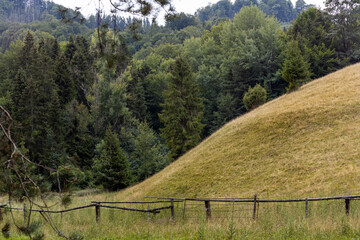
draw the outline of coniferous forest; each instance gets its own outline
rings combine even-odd
[[[12,136],[20,150],[33,162],[58,170],[59,176],[40,170],[33,170],[41,181],[43,189],[56,191],[59,179],[63,189],[103,188],[111,191],[121,189],[145,179],[159,171],[189,150],[229,121],[287,92],[294,91],[303,84],[360,60],[360,6],[357,0],[341,1],[327,0],[324,11],[298,0],[295,6],[288,0],[237,1],[222,0],[215,4],[200,9],[193,15],[179,13],[161,25],[148,18],[112,16],[99,13],[86,18],[74,11],[67,11],[59,5],[41,0],[0,0],[0,105],[7,109],[14,120]],[[5,162],[11,152],[5,136],[0,133],[0,161]],[[8,191],[12,186],[0,184],[0,191]],[[6,176],[6,172],[1,172],[0,183]]]

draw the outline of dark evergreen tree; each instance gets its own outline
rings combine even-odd
[[[70,61],[71,61],[76,51],[76,46],[74,42],[73,36],[71,35],[70,35],[68,43],[66,46],[65,53],[66,58]]]
[[[14,119],[20,119],[25,106],[23,105],[25,99],[22,99],[24,90],[27,85],[27,81],[25,71],[21,68],[20,68],[13,82],[11,94],[12,104],[12,114]]]
[[[56,38],[54,39],[52,39],[48,40],[49,44],[51,48],[50,47],[50,52],[49,54],[52,59],[52,60],[56,60],[59,55],[60,51],[60,47]]]
[[[201,122],[203,114],[203,107],[202,102],[199,96],[199,88],[194,81],[194,76],[189,66],[180,55],[176,60],[172,67],[171,75],[171,79],[168,90],[164,91],[164,104],[162,105],[163,109],[159,116],[165,127],[161,129],[162,135],[166,140],[167,144],[172,151],[171,156],[173,160],[180,156],[190,149],[197,145],[201,139],[201,133],[204,126]]]
[[[24,40],[24,45],[22,49],[20,58],[21,60],[21,65],[23,68],[27,73],[28,74],[32,65],[34,63],[34,59],[37,57],[37,51],[36,49],[33,35],[29,32],[28,31]]]
[[[55,74],[55,81],[58,87],[58,93],[62,107],[68,103],[74,98],[75,94],[75,88],[74,84],[68,63],[64,54],[62,52],[57,59],[56,61]]]
[[[89,44],[85,37],[83,36],[78,35],[77,37],[76,35],[75,45],[77,50],[81,51],[83,55],[84,55],[86,59],[88,64],[91,65],[93,60],[93,59],[91,55],[89,50],[90,50]]]
[[[129,167],[128,161],[123,152],[120,146],[119,140],[116,134],[112,131],[110,126],[106,129],[106,133],[103,142],[102,150],[101,154],[99,158],[96,162],[97,176],[99,183],[101,183],[105,189],[112,191],[122,189],[130,185],[130,180]]]
[[[74,99],[66,105],[66,110],[63,117],[65,120],[65,127],[66,131],[65,136],[65,146],[68,154],[71,159],[71,164],[81,167],[82,170],[90,170],[92,167],[92,159],[94,155],[94,151],[95,143],[96,139],[91,135],[88,128],[89,120],[90,116],[88,108],[82,104],[80,104]]]
[[[91,85],[90,78],[89,66],[87,62],[87,60],[82,50],[81,49],[77,49],[74,54],[70,64],[71,68],[72,77],[75,88],[75,96],[78,102],[87,105],[86,93],[89,89]]]
[[[146,76],[143,72],[141,68],[136,69],[135,65],[134,67],[133,65],[130,81],[128,82],[127,89],[127,95],[128,93],[127,102],[127,107],[132,110],[131,111],[134,117],[139,120],[144,122],[147,118],[147,110],[145,98],[145,85],[144,80]]]

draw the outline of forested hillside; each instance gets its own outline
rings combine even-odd
[[[91,16],[87,19],[78,18],[72,19],[74,12],[63,11],[68,17],[61,16],[57,5],[40,1],[18,1],[2,0],[0,30],[0,105],[8,109],[14,120],[12,134],[18,146],[32,161],[58,170],[60,176],[44,172],[36,172],[41,178],[44,189],[56,190],[58,178],[65,189],[101,187],[111,190],[116,190],[146,179],[180,157],[229,121],[287,92],[295,91],[303,84],[360,60],[360,41],[359,4],[355,1],[340,2],[328,0],[324,11],[312,8],[299,0],[294,9],[290,1],[262,1],[257,4],[237,1],[233,4],[225,0],[200,10],[194,16],[181,13],[163,26],[146,18],[142,19],[105,16]],[[0,135],[0,157],[3,162],[11,154],[5,136]],[[279,21],[288,22],[294,19],[289,29],[282,28]],[[286,6],[288,10],[276,12],[275,6]],[[226,14],[220,9],[230,9]]]

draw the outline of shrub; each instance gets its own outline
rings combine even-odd
[[[245,93],[243,98],[243,102],[245,106],[248,111],[254,109],[259,106],[265,103],[267,98],[267,94],[265,89],[258,84],[256,84],[253,88],[249,87],[249,90]]]

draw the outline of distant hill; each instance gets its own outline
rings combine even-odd
[[[113,197],[117,199],[132,199],[146,196],[201,197],[248,197],[257,194],[261,197],[286,197],[353,194],[359,194],[360,188],[360,64],[356,64],[305,85],[297,91],[282,96],[230,122],[207,139],[159,173],[139,184],[123,191]]]
[[[34,21],[40,21],[44,20],[47,13],[53,16],[57,19],[61,19],[61,14],[59,9],[64,7],[51,1],[39,0],[0,0],[0,18],[2,21],[15,22],[26,23],[30,23]]]
[[[211,21],[215,21],[228,19],[232,19],[237,12],[239,12],[242,7],[247,6],[254,5],[258,5],[261,10],[269,16],[273,16],[277,18],[280,22],[285,23],[290,23],[294,19],[303,11],[311,7],[316,7],[312,4],[308,4],[303,0],[297,0],[295,7],[290,0],[264,0],[260,1],[252,0],[237,0],[233,1],[233,3],[229,0],[221,0],[214,4],[209,4],[208,6],[198,9],[195,14],[201,22]]]
[[[81,24],[78,19],[71,23],[67,23],[61,22],[61,14],[60,10],[65,8],[62,6],[49,1],[39,0],[0,0],[0,52],[5,52],[13,41],[18,40],[22,40],[28,31],[32,31],[36,37],[42,36],[43,37],[54,37],[58,39],[58,41],[67,41],[70,35],[79,35],[77,34],[85,35],[90,34],[90,30],[85,24]],[[68,10],[67,16],[74,16],[75,12],[72,10]]]

